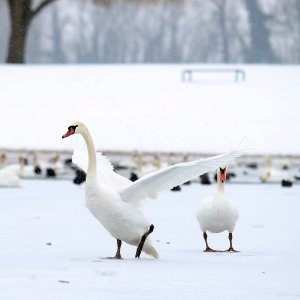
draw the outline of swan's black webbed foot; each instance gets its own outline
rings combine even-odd
[[[115,256],[113,257],[107,257],[107,259],[124,259],[120,256]]]
[[[236,250],[232,247],[229,248],[229,249],[224,252],[238,252],[240,251]]]
[[[135,258],[140,258],[141,253],[143,249],[144,244],[148,236],[148,235],[152,233],[154,229],[154,225],[152,224],[151,224],[148,231],[143,235],[139,244],[137,248]]]
[[[204,252],[219,252],[219,251],[211,249],[208,244],[207,237],[207,233],[205,232],[203,232],[203,237],[205,241],[206,246],[206,250],[205,248]]]
[[[209,247],[205,247],[207,248],[203,251],[206,252],[219,252],[219,251],[212,249]]]

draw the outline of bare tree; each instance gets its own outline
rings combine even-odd
[[[7,59],[6,61],[9,63],[24,63],[24,59],[26,39],[27,33],[31,22],[36,15],[49,4],[57,0],[45,0],[39,3],[39,4],[35,9],[33,6],[32,0],[7,0],[10,12],[10,16],[11,30],[9,44]]]
[[[261,63],[274,63],[278,61],[273,51],[270,41],[270,33],[267,27],[267,22],[271,17],[263,12],[257,0],[245,0],[245,4],[248,11],[249,16],[250,34],[250,43],[249,47],[247,51],[247,62],[254,63],[252,62]]]

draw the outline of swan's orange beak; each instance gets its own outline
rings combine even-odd
[[[225,173],[220,173],[220,179],[223,184],[226,180],[226,173],[224,172]]]
[[[66,134],[65,133],[62,137],[63,139],[73,134],[74,134],[75,130],[74,132],[74,129],[70,128],[69,129]]]

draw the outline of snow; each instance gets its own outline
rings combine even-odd
[[[300,128],[300,103],[298,97],[298,88],[300,84],[300,66],[236,65],[232,66],[206,65],[64,65],[39,65],[13,66],[3,65],[0,69],[1,95],[1,116],[0,120],[1,132],[0,148],[53,149],[61,150],[74,148],[74,139],[62,142],[61,137],[71,123],[76,120],[84,121],[90,129],[99,149],[108,150],[129,150],[213,152],[223,153],[234,147],[246,138],[247,142],[254,146],[257,153],[290,154],[300,154],[300,142],[297,138]],[[182,83],[181,78],[182,70],[192,67],[211,67],[240,68],[246,71],[246,82],[234,83],[234,75],[198,78],[192,83]]]
[[[183,186],[182,192],[169,192],[161,194],[157,200],[147,202],[143,209],[147,217],[155,226],[152,239],[160,256],[159,260],[152,259],[143,253],[140,260],[134,259],[135,248],[123,243],[122,252],[124,260],[120,261],[101,259],[115,254],[116,242],[84,206],[84,186],[78,187],[67,181],[45,180],[29,180],[22,182],[23,188],[1,189],[0,208],[0,236],[1,240],[0,255],[0,299],[13,300],[84,299],[228,299],[295,299],[300,297],[299,275],[300,259],[299,243],[300,239],[299,199],[300,186],[296,185],[291,188],[282,188],[278,185],[256,184],[226,184],[226,192],[239,209],[240,217],[233,235],[233,245],[240,253],[203,253],[204,243],[200,229],[195,217],[195,212],[201,200],[215,192],[216,185],[204,186],[195,183],[190,186]],[[208,234],[210,246],[219,249],[227,249],[228,245],[227,233]],[[70,282],[64,284],[61,280]]]

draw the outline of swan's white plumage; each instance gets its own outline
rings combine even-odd
[[[202,232],[208,231],[214,233],[219,233],[227,230],[232,233],[234,229],[239,216],[237,209],[234,206],[231,200],[223,193],[218,193],[215,195],[207,198],[203,200],[198,210],[196,215]]]
[[[98,180],[104,185],[117,189],[124,188],[132,184],[132,182],[126,178],[114,172],[113,166],[107,157],[105,157],[102,153],[98,152],[96,153],[97,165],[97,172]],[[87,153],[77,149],[73,151],[72,162],[82,169],[83,171],[87,172],[88,166],[88,157]]]
[[[123,200],[134,205],[140,205],[141,201],[147,198],[156,198],[159,193],[164,191],[169,190],[175,186],[179,185],[205,173],[216,170],[221,165],[230,163],[233,160],[245,154],[248,149],[242,149],[229,152],[228,153],[204,159],[197,160],[189,162],[176,164],[161,170],[156,171],[141,178],[125,189],[120,193]]]
[[[76,122],[68,128],[68,132],[62,137],[64,138],[75,133],[82,135],[86,143],[88,152],[88,160],[86,155],[75,151],[72,159],[74,163],[84,170],[87,170],[86,191],[86,206],[90,211],[102,224],[114,238],[124,241],[129,244],[137,246],[140,241],[142,236],[148,231],[151,224],[137,207],[145,197],[150,197],[155,198],[159,192],[172,188],[172,187],[185,182],[203,173],[214,170],[221,164],[227,163],[244,154],[245,151],[233,151],[229,153],[210,158],[187,163],[183,163],[155,172],[144,177],[134,183],[114,172],[111,164],[100,154],[96,156],[94,144],[91,136],[88,130],[84,124],[80,122]],[[144,252],[158,259],[158,254],[152,245],[150,237],[148,237],[145,242],[143,249]]]
[[[4,168],[0,170],[0,187],[19,187],[20,185],[20,179],[18,175],[14,171],[9,169],[10,168]]]
[[[274,168],[270,167],[266,167],[263,171],[262,175],[260,177],[261,181],[264,182],[280,182],[283,180],[287,180],[293,182],[294,180],[294,178],[285,170],[278,170]]]
[[[226,230],[230,233],[232,233],[234,229],[239,216],[238,211],[232,202],[227,196],[224,191],[224,188],[226,177],[222,177],[221,180],[220,168],[218,168],[217,173],[217,178],[218,182],[217,187],[217,193],[213,196],[211,196],[202,201],[198,210],[196,214],[201,230],[204,232],[208,231],[214,233],[218,233],[222,232]]]
[[[119,194],[111,188],[101,184],[100,183],[96,189],[94,184],[87,181],[86,186],[86,206],[92,213],[102,224],[106,229],[115,239],[119,239],[131,245],[136,246],[138,245],[143,234],[148,231],[149,227],[151,224],[140,210],[135,208],[131,205],[122,201]],[[150,236],[145,241],[143,251],[152,256],[158,259],[158,255],[152,245]]]
[[[22,178],[31,178],[36,176],[36,174],[34,172],[34,166],[30,165],[10,164],[12,165],[7,166],[6,169],[11,171],[13,172],[17,175]]]

